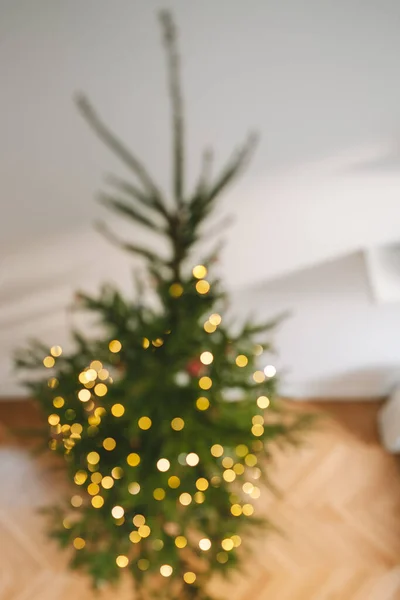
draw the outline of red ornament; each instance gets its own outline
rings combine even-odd
[[[204,368],[204,366],[198,358],[192,358],[188,363],[186,367],[186,371],[192,376],[196,377],[200,375],[201,372]]]

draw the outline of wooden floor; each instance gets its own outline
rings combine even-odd
[[[273,534],[254,540],[254,553],[246,559],[244,575],[234,575],[230,583],[214,581],[213,592],[229,600],[400,600],[400,473],[396,459],[386,454],[378,443],[375,431],[377,403],[330,403],[323,406],[327,416],[309,437],[304,448],[284,454],[277,453],[273,476],[283,493],[283,498],[275,498],[266,490],[258,502],[259,513],[266,512],[283,531],[285,535]],[[37,507],[54,501],[59,493],[56,476],[47,466],[31,456],[26,443],[6,429],[8,425],[19,425],[33,422],[33,411],[27,404],[0,404],[0,555],[0,600],[92,600],[94,596],[86,579],[66,570],[66,556],[45,538],[43,518],[37,514]],[[104,589],[100,595],[101,600],[133,600],[133,595],[127,581],[118,592]]]

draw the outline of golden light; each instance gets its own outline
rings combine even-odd
[[[101,508],[104,504],[104,499],[99,495],[95,495],[91,500],[91,504],[92,504],[94,508]]]
[[[165,564],[160,567],[160,572],[163,577],[169,577],[172,575],[173,571],[173,570],[172,566]]]
[[[258,487],[254,487],[250,495],[252,499],[258,499],[261,495],[261,491]]]
[[[150,526],[144,524],[140,526],[139,525],[138,531],[139,535],[143,538],[148,538],[151,532]]]
[[[149,560],[147,559],[139,559],[137,563],[138,568],[143,571],[147,570],[149,568],[150,564]]]
[[[142,340],[142,347],[145,349],[149,348],[150,344],[150,340],[148,338],[144,337]]]
[[[253,470],[251,474],[253,478],[257,480],[261,478],[262,473],[260,469],[258,467],[254,469]]]
[[[247,494],[251,494],[254,488],[253,484],[252,484],[249,482],[245,482],[242,487],[243,491]]]
[[[209,408],[210,404],[209,400],[205,397],[199,397],[196,401],[196,406],[198,410],[203,411],[207,410]]]
[[[125,410],[124,406],[118,402],[111,407],[111,413],[116,417],[120,417],[124,414]]]
[[[111,472],[112,477],[115,479],[120,479],[122,478],[124,473],[122,468],[120,467],[114,467]]]
[[[248,358],[244,355],[238,355],[235,360],[237,366],[242,368],[248,365]]]
[[[207,538],[204,538],[199,541],[199,548],[204,551],[206,551],[210,550],[212,543],[211,545],[211,540]]]
[[[264,431],[264,427],[258,423],[251,428],[251,431],[253,435],[258,437],[263,435]]]
[[[116,559],[116,563],[118,567],[123,568],[127,567],[128,563],[129,565],[129,560],[127,556],[123,555],[119,555]]]
[[[100,460],[100,456],[98,452],[94,451],[93,451],[89,453],[88,452],[87,459],[88,464],[93,465],[97,465]]]
[[[221,478],[217,475],[213,475],[215,476],[211,477],[210,482],[213,487],[219,487],[219,486],[221,482]]]
[[[212,382],[211,378],[207,376],[204,376],[200,378],[198,383],[200,388],[204,390],[207,390],[211,388],[212,386]]]
[[[195,493],[193,497],[195,502],[198,504],[200,504],[204,503],[205,499],[205,494],[201,491],[199,491]]]
[[[186,464],[192,467],[196,466],[199,462],[199,456],[195,453],[191,452],[193,453],[189,453],[186,457]]]
[[[98,378],[103,381],[107,379],[109,376],[109,372],[107,369],[103,368],[98,372]]]
[[[71,499],[71,505],[75,508],[77,508],[81,506],[83,502],[83,501],[82,497],[78,495],[74,495]]]
[[[46,356],[43,360],[43,365],[47,368],[52,368],[55,364],[55,359],[51,356]]]
[[[146,519],[145,519],[144,515],[138,514],[136,514],[133,518],[133,524],[137,527],[139,527],[145,524]]]
[[[168,480],[168,485],[173,489],[175,489],[179,487],[181,482],[178,476],[170,476]]]
[[[161,501],[165,498],[166,494],[165,490],[162,488],[156,488],[153,492],[153,496],[156,500]]]
[[[92,368],[88,368],[85,373],[86,375],[86,379],[89,381],[95,381],[97,377],[97,373],[95,369]]]
[[[124,515],[124,508],[118,505],[112,508],[111,513],[113,517],[113,518],[118,519],[122,518]]]
[[[235,451],[236,455],[241,458],[245,457],[249,452],[249,451],[248,447],[244,444],[240,444],[236,447]]]
[[[131,495],[137,495],[140,491],[141,487],[139,483],[137,482],[133,482],[128,485],[128,490]]]
[[[114,479],[110,476],[106,476],[102,478],[101,482],[101,486],[105,489],[110,489],[113,487],[114,483]]]
[[[80,435],[82,433],[83,429],[82,425],[79,423],[73,423],[70,428],[71,433]]]
[[[234,462],[232,458],[230,457],[224,457],[222,461],[222,466],[227,469],[229,469],[233,467]]]
[[[184,572],[183,578],[185,582],[186,583],[190,585],[191,584],[192,584],[196,581],[196,577],[195,573],[191,572],[186,572],[185,574]]]
[[[102,445],[107,451],[111,451],[115,449],[116,445],[116,442],[114,438],[108,437],[109,438],[105,438]]]
[[[253,380],[257,383],[261,383],[265,381],[265,375],[263,371],[258,370],[253,373]]]
[[[93,483],[97,483],[97,484],[101,482],[102,478],[102,476],[100,472],[96,471],[91,476],[91,480]]]
[[[199,478],[196,482],[196,488],[201,491],[204,491],[208,489],[209,485],[209,483],[207,479],[203,478]]]
[[[203,279],[200,279],[196,284],[196,289],[199,294],[203,295],[208,293],[210,289],[210,285],[209,282]]]
[[[138,421],[138,424],[139,428],[143,430],[147,430],[151,428],[152,424],[152,422],[150,418],[146,416],[142,416]]]
[[[80,537],[76,537],[73,541],[73,547],[74,545],[75,549],[80,550],[84,548],[86,544],[85,540],[84,539]]]
[[[140,542],[142,538],[141,538],[140,534],[136,531],[132,531],[129,536],[130,541],[135,544]]]
[[[82,384],[86,384],[88,381],[85,370],[79,374],[78,379]]]
[[[258,407],[262,409],[266,409],[270,404],[270,401],[268,397],[264,396],[261,396],[257,398],[257,403]]]
[[[228,562],[228,555],[225,553],[227,552],[219,552],[216,557],[218,562],[222,564],[224,564]]]
[[[126,460],[129,466],[134,467],[138,466],[140,464],[141,460],[140,456],[136,453],[130,453],[127,457],[127,459]]]
[[[90,483],[87,489],[89,495],[94,496],[98,494],[100,490],[99,485],[95,483]]]
[[[72,528],[72,524],[66,517],[63,521],[63,527],[66,529],[70,529]]]
[[[265,373],[266,377],[271,378],[275,376],[276,374],[276,368],[272,365],[267,365],[264,369],[264,375]]]
[[[183,536],[179,536],[175,538],[175,543],[176,547],[181,549],[186,547],[187,545],[187,541],[186,537]]]
[[[192,270],[192,272],[193,276],[197,279],[203,279],[207,274],[207,268],[203,265],[196,265]]]
[[[51,426],[55,426],[55,425],[59,424],[60,420],[60,419],[59,415],[55,414],[50,414],[48,418],[48,422]]]
[[[242,509],[240,505],[238,504],[233,504],[230,509],[233,516],[240,516],[242,513]]]
[[[248,454],[244,459],[247,466],[252,467],[254,467],[257,463],[257,458],[256,456],[252,454]]]
[[[210,323],[215,326],[219,326],[220,325],[222,321],[222,316],[217,313],[213,313],[209,318]]]
[[[184,290],[182,285],[179,283],[174,283],[170,286],[169,291],[169,295],[170,293],[171,297],[176,298],[180,297],[183,293]]]
[[[209,365],[213,362],[214,358],[212,353],[208,351],[205,351],[201,353],[200,358],[201,363],[205,365]]]
[[[164,542],[160,539],[156,539],[152,542],[152,546],[154,550],[158,551],[162,550],[164,546]]]
[[[206,321],[204,324],[204,329],[207,333],[211,333],[215,332],[217,328],[215,324],[214,326],[210,321]]]
[[[76,472],[74,478],[74,482],[78,485],[83,485],[85,482],[87,478],[87,472],[83,470],[80,470]]]
[[[162,458],[157,461],[157,466],[158,470],[162,472],[166,472],[169,470],[170,466],[170,462],[169,460],[165,458]]]
[[[236,474],[232,469],[228,469],[224,471],[223,476],[224,480],[229,483],[233,482],[236,478]]]
[[[212,456],[216,457],[220,457],[223,455],[224,451],[223,447],[222,446],[218,444],[214,444],[211,448],[211,452]]]
[[[242,508],[243,514],[246,516],[251,516],[254,512],[254,507],[250,504],[244,504]]]
[[[121,342],[117,340],[111,340],[109,344],[109,348],[110,352],[114,353],[118,353],[121,350],[122,346]]]
[[[65,402],[64,398],[58,396],[53,399],[53,404],[55,408],[60,408],[64,406]]]
[[[95,394],[99,397],[100,397],[104,396],[107,392],[108,390],[107,386],[103,383],[99,383],[95,385],[94,390]]]
[[[233,535],[232,537],[231,535],[232,542],[233,540],[234,547],[239,547],[241,545],[242,541],[240,536],[238,535]]]
[[[81,402],[86,402],[90,400],[91,396],[91,392],[87,389],[81,389],[78,393],[78,397]]]
[[[264,417],[261,415],[254,415],[252,418],[252,424],[255,425],[263,425],[264,423]]]
[[[179,497],[179,501],[183,506],[187,506],[191,504],[192,500],[192,496],[188,493],[182,493]]]
[[[222,548],[226,551],[231,551],[234,547],[234,543],[231,538],[225,538],[221,543]]]
[[[157,347],[161,347],[164,343],[163,339],[162,338],[158,338],[154,340],[153,339],[152,344],[153,346],[159,348]]]
[[[171,422],[171,428],[176,431],[180,431],[184,428],[185,424],[183,419],[179,417],[175,417]]]
[[[57,345],[52,347],[51,346],[50,352],[53,357],[57,357],[61,356],[62,352],[62,347]]]

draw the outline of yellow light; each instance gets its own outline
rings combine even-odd
[[[108,437],[109,438],[105,438],[102,445],[107,451],[111,451],[115,449],[116,445],[116,442],[114,438]]]
[[[241,458],[245,457],[248,453],[249,451],[248,447],[244,444],[240,444],[236,447],[235,451],[236,455]]]
[[[146,416],[142,416],[138,421],[138,424],[139,428],[143,430],[147,430],[151,428],[152,424],[152,422],[150,418]]]
[[[199,294],[203,295],[208,293],[210,289],[210,285],[209,282],[203,279],[200,279],[196,284],[196,289]]]
[[[73,546],[74,544],[75,549],[80,550],[84,548],[86,544],[85,540],[84,539],[80,537],[76,537],[73,541]]]
[[[266,377],[271,378],[275,376],[276,374],[276,368],[272,365],[268,365],[264,368],[264,372],[266,376]]]
[[[150,564],[148,560],[146,559],[139,559],[137,565],[140,570],[145,571],[149,568]]]
[[[185,582],[186,583],[190,585],[191,584],[192,584],[196,581],[196,577],[195,573],[191,572],[186,572],[185,574],[184,572],[183,578]]]
[[[233,540],[234,547],[239,547],[241,545],[242,541],[240,536],[238,535],[233,535],[232,537],[231,535],[232,542]]]
[[[109,344],[109,348],[110,352],[114,353],[118,353],[121,350],[122,346],[121,342],[117,340],[111,340]]]
[[[261,383],[265,381],[265,375],[263,371],[258,370],[254,372],[253,376],[253,380],[257,383]]]
[[[87,474],[86,471],[82,470],[78,470],[80,471],[77,471],[74,477],[74,482],[78,485],[83,485],[85,482],[87,478]]]
[[[198,504],[200,504],[204,503],[205,499],[205,495],[203,492],[199,491],[195,493],[193,497],[195,502]]]
[[[70,529],[72,528],[72,524],[66,517],[63,521],[63,527],[66,529]]]
[[[221,482],[221,478],[219,476],[215,475],[216,476],[211,477],[210,482],[213,487],[219,487],[219,486]]]
[[[102,480],[102,476],[100,472],[96,472],[91,475],[91,481],[94,483],[99,484]]]
[[[140,542],[142,538],[141,537],[137,531],[132,531],[129,536],[130,541],[135,544]]]
[[[87,462],[92,465],[97,465],[100,460],[100,456],[97,452],[93,451],[93,452],[88,453],[87,458]]]
[[[261,478],[261,471],[258,467],[254,469],[252,473],[252,477],[257,480]]]
[[[133,482],[128,485],[128,489],[129,493],[133,495],[137,495],[140,491],[141,487],[139,483],[135,482]]]
[[[103,407],[97,407],[94,412],[94,414],[98,417],[104,417],[102,416],[106,415],[106,409]]]
[[[212,456],[217,457],[221,457],[223,454],[224,450],[222,446],[218,444],[214,444],[211,448],[211,452]]]
[[[262,409],[266,409],[270,404],[270,400],[265,396],[261,396],[257,398],[257,403],[258,407]]]
[[[98,494],[100,490],[99,485],[95,483],[90,483],[87,489],[87,490],[89,494],[90,495],[94,496]]]
[[[80,507],[82,505],[83,501],[82,497],[78,495],[74,495],[71,499],[71,505],[76,508]]]
[[[120,467],[114,467],[111,472],[112,477],[115,479],[120,479],[122,478],[124,473],[122,468]]]
[[[102,363],[98,360],[95,360],[90,363],[90,367],[98,372],[103,368],[103,367]]]
[[[58,396],[53,399],[53,404],[55,408],[60,408],[64,406],[65,402],[65,401],[62,397]]]
[[[86,402],[90,400],[91,396],[91,392],[87,389],[81,389],[78,393],[78,397],[81,402]]]
[[[118,519],[122,518],[124,515],[124,510],[121,506],[117,505],[112,508],[111,513],[113,517],[113,518]]]
[[[251,516],[254,512],[254,507],[250,504],[244,504],[242,508],[244,516]]]
[[[212,382],[211,378],[207,376],[204,376],[200,378],[198,383],[200,388],[204,390],[207,390],[211,388],[212,386]]]
[[[173,571],[173,570],[172,566],[168,565],[165,564],[160,567],[160,572],[163,577],[169,577],[172,575]]]
[[[257,458],[256,456],[252,454],[248,454],[245,458],[245,462],[247,466],[252,467],[254,467],[257,463]]]
[[[90,368],[86,370],[86,377],[88,381],[95,381],[97,377],[97,373],[95,369],[91,368]]]
[[[166,494],[165,490],[162,488],[156,488],[153,492],[153,496],[156,500],[161,501],[165,498]]]
[[[150,346],[150,342],[148,338],[144,337],[142,340],[142,346],[145,350],[146,349]]]
[[[253,351],[254,355],[259,356],[262,354],[264,350],[262,345],[258,344],[257,343],[254,347]]]
[[[73,423],[70,428],[71,433],[80,435],[82,433],[83,429],[82,425],[79,423]]]
[[[208,333],[212,333],[216,331],[217,327],[210,322],[211,321],[206,321],[204,324],[204,330]]]
[[[242,513],[242,509],[240,505],[238,504],[233,504],[230,509],[233,516],[240,516]]]
[[[261,495],[261,491],[258,487],[254,487],[250,495],[252,499],[258,499]]]
[[[196,482],[196,488],[201,491],[203,491],[207,490],[209,486],[209,482],[204,478],[198,478]]]
[[[247,366],[248,362],[248,358],[244,355],[238,355],[235,361],[237,366],[239,367],[243,367]]]
[[[43,359],[43,363],[46,368],[52,368],[55,364],[55,359],[51,356],[47,356]]]
[[[123,555],[119,555],[116,559],[116,563],[118,567],[123,568],[127,567],[128,563],[129,565],[129,560],[127,556]]]
[[[158,539],[157,539],[152,542],[152,546],[155,551],[159,551],[163,549],[164,545],[164,543],[162,540]]]
[[[175,538],[175,543],[176,547],[181,549],[186,547],[187,545],[187,541],[186,537],[183,536],[179,536]]]
[[[229,538],[225,538],[221,543],[222,548],[226,551],[229,551],[233,549],[234,547],[234,542]]]
[[[243,491],[247,494],[251,494],[254,488],[253,484],[252,484],[249,482],[245,482],[242,487]]]
[[[107,386],[103,383],[99,383],[94,387],[94,391],[97,396],[100,397],[104,396],[107,392],[108,390]]]
[[[49,379],[47,384],[50,389],[54,389],[59,386],[59,381],[57,378],[53,377]]]
[[[201,363],[205,365],[210,365],[213,361],[214,358],[212,353],[208,351],[205,351],[201,353],[200,358]]]
[[[163,339],[162,338],[158,338],[152,341],[152,345],[157,348],[162,346],[164,343]]]
[[[255,415],[252,417],[252,421],[253,425],[263,425],[264,423],[264,419],[262,415]]]
[[[145,524],[146,519],[145,519],[144,515],[138,514],[133,517],[133,523],[136,527],[140,527]]]
[[[170,293],[171,297],[176,298],[180,297],[183,293],[184,290],[182,285],[179,283],[174,283],[170,286],[169,291],[169,295]]]
[[[229,469],[233,467],[234,462],[232,458],[230,457],[225,457],[222,461],[222,466],[227,469]]]
[[[173,489],[175,489],[179,487],[181,482],[178,476],[170,476],[168,480],[168,485]]]
[[[219,552],[216,557],[218,562],[222,564],[224,564],[228,562],[228,555],[225,553],[227,552]]]
[[[179,501],[183,506],[187,506],[191,504],[192,500],[192,496],[188,493],[182,493],[179,497]]]
[[[142,525],[138,527],[138,532],[141,537],[144,538],[148,537],[150,535],[151,531],[150,527],[147,525]]]
[[[199,541],[199,548],[204,551],[206,551],[210,550],[212,543],[211,545],[211,540],[207,538],[204,538]]]
[[[102,478],[101,483],[102,487],[105,489],[110,489],[113,487],[114,483],[114,479],[110,476],[106,476]]]
[[[235,473],[232,469],[228,469],[224,471],[223,476],[224,480],[229,483],[233,482],[236,478],[236,474]]]
[[[196,466],[199,462],[199,456],[195,453],[189,453],[186,457],[186,464],[192,467]]]
[[[216,326],[220,325],[222,321],[222,316],[217,313],[213,313],[215,314],[210,315],[209,319],[210,323]]]
[[[57,345],[58,346],[53,346],[50,350],[50,352],[53,357],[57,357],[61,356],[62,352],[62,347]]]
[[[95,495],[91,500],[91,504],[92,504],[94,508],[101,508],[104,504],[104,499],[99,495]]]
[[[98,378],[103,381],[107,379],[109,376],[109,372],[107,369],[103,368],[98,372]]]
[[[175,417],[171,422],[171,428],[176,431],[181,431],[184,427],[185,424],[183,419],[179,417]]]
[[[207,268],[203,265],[196,265],[192,270],[192,272],[193,276],[197,279],[203,279],[207,274]]]
[[[111,411],[114,417],[120,417],[124,414],[125,410],[124,406],[118,402],[111,407]]]
[[[196,402],[196,406],[198,410],[203,411],[207,410],[209,408],[210,404],[209,400],[205,397],[199,397]]]
[[[136,453],[130,453],[127,457],[127,459],[126,459],[129,466],[134,467],[135,467],[140,464],[141,459],[139,455]]]
[[[164,472],[168,471],[170,467],[170,462],[168,459],[162,458],[163,459],[159,459],[157,463],[157,467],[159,471]]]
[[[251,428],[251,431],[253,435],[258,437],[263,435],[264,431],[264,427],[258,423]]]
[[[92,426],[96,426],[101,423],[101,418],[95,415],[92,415],[88,417],[88,423]]]
[[[78,379],[82,384],[86,384],[88,381],[85,370],[79,374]]]
[[[60,420],[60,419],[59,415],[55,414],[51,414],[50,416],[49,414],[48,420],[49,424],[53,426],[59,424]]]

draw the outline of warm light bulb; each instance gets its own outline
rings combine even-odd
[[[211,547],[211,540],[207,538],[204,538],[199,541],[199,548],[204,551],[208,551]]]
[[[141,487],[139,483],[137,482],[133,482],[128,485],[128,489],[129,493],[133,495],[137,495],[140,491]],[[104,482],[104,479],[103,480]]]
[[[168,480],[168,485],[173,489],[175,489],[179,487],[181,482],[178,476],[170,476]]]
[[[164,472],[168,471],[170,467],[170,462],[169,460],[165,458],[162,458],[157,461],[157,467],[159,471]]]
[[[199,294],[204,295],[208,293],[211,287],[208,281],[201,279],[196,284],[196,289]]]
[[[123,508],[120,506],[114,506],[111,511],[112,516],[116,519],[119,519],[123,517],[125,512]]]
[[[119,555],[116,559],[116,563],[118,567],[123,568],[124,568],[129,564],[129,560],[127,556],[123,555]]]
[[[258,407],[262,409],[266,409],[269,405],[270,404],[270,400],[265,396],[261,396],[257,398],[257,403]]]
[[[244,355],[238,355],[235,361],[237,366],[242,368],[246,366],[248,363],[248,358]]]
[[[186,547],[187,545],[187,541],[186,537],[182,536],[179,536],[175,538],[175,544],[177,548],[181,549]]]
[[[78,393],[78,397],[81,402],[86,402],[90,400],[91,396],[91,392],[87,389],[81,389]]]
[[[192,584],[196,581],[196,577],[195,573],[191,572],[186,572],[185,574],[184,572],[183,578],[185,582],[186,583],[190,585],[191,584]]]
[[[182,493],[179,497],[179,501],[183,506],[187,506],[191,504],[192,500],[192,498],[190,494],[188,493]]]
[[[88,453],[87,458],[87,460],[88,464],[93,465],[97,465],[100,460],[100,455],[96,452],[95,451]]]
[[[101,486],[105,489],[110,489],[112,488],[114,484],[114,480],[113,478],[109,476],[106,476],[102,478],[101,482]]]
[[[129,466],[134,467],[138,466],[140,464],[141,460],[140,456],[136,453],[131,453],[127,456],[126,460]]]
[[[164,489],[160,488],[156,488],[153,492],[153,496],[156,500],[161,501],[165,498],[166,494]]]
[[[61,356],[62,352],[62,347],[60,346],[53,346],[50,350],[50,352],[53,357],[57,357]]]
[[[199,462],[199,456],[195,453],[189,453],[186,457],[186,464],[192,467],[196,466]]]
[[[221,543],[222,548],[226,551],[229,551],[233,549],[234,547],[234,542],[229,538],[225,538]]]
[[[91,499],[91,503],[94,508],[101,508],[104,504],[104,499],[100,495],[96,495]]]
[[[43,365],[47,368],[52,368],[55,364],[55,359],[51,356],[46,356],[43,360]]]
[[[266,377],[271,378],[275,376],[276,374],[276,368],[272,365],[268,365],[264,368],[264,372],[266,376]]]
[[[207,268],[203,265],[198,265],[194,267],[192,271],[193,275],[196,279],[203,279],[207,274]]]
[[[201,491],[203,491],[207,490],[209,486],[209,482],[204,478],[198,478],[196,482],[196,488]]]
[[[138,421],[138,424],[139,428],[143,430],[147,430],[151,428],[152,424],[152,422],[150,418],[146,416],[142,416]]]
[[[207,376],[204,376],[200,378],[198,383],[200,388],[204,390],[207,390],[211,388],[212,386],[212,382],[211,378]]]
[[[178,416],[171,421],[171,428],[176,431],[181,431],[184,427],[184,420]]]
[[[196,406],[198,410],[203,411],[207,410],[208,409],[210,405],[210,401],[205,397],[199,397],[196,401]]]
[[[103,444],[104,449],[108,450],[106,451],[111,451],[115,449],[116,445],[116,441],[113,438],[109,437],[104,439]]]
[[[113,415],[113,416],[117,417],[117,418],[122,416],[124,414],[125,410],[124,406],[122,404],[118,403],[117,403],[113,405],[112,404],[111,411]]]
[[[80,550],[84,548],[86,544],[85,540],[84,539],[80,537],[76,537],[73,541],[73,546],[74,544],[75,549]]]
[[[94,388],[94,393],[99,397],[100,397],[104,396],[107,392],[108,390],[107,386],[103,383],[98,383]]]
[[[221,457],[223,454],[224,450],[222,446],[218,444],[214,444],[211,448],[211,454],[215,457]]]
[[[160,572],[163,577],[169,577],[172,575],[173,571],[173,570],[172,566],[168,565],[162,565],[160,568]]]
[[[201,353],[200,358],[201,363],[205,365],[210,365],[213,361],[214,358],[212,353],[208,351],[205,351]]]
[[[242,509],[240,505],[238,504],[233,504],[230,509],[233,516],[240,516],[242,513]]]
[[[109,344],[109,350],[113,353],[117,353],[121,350],[122,346],[121,342],[117,340],[111,340]]]

